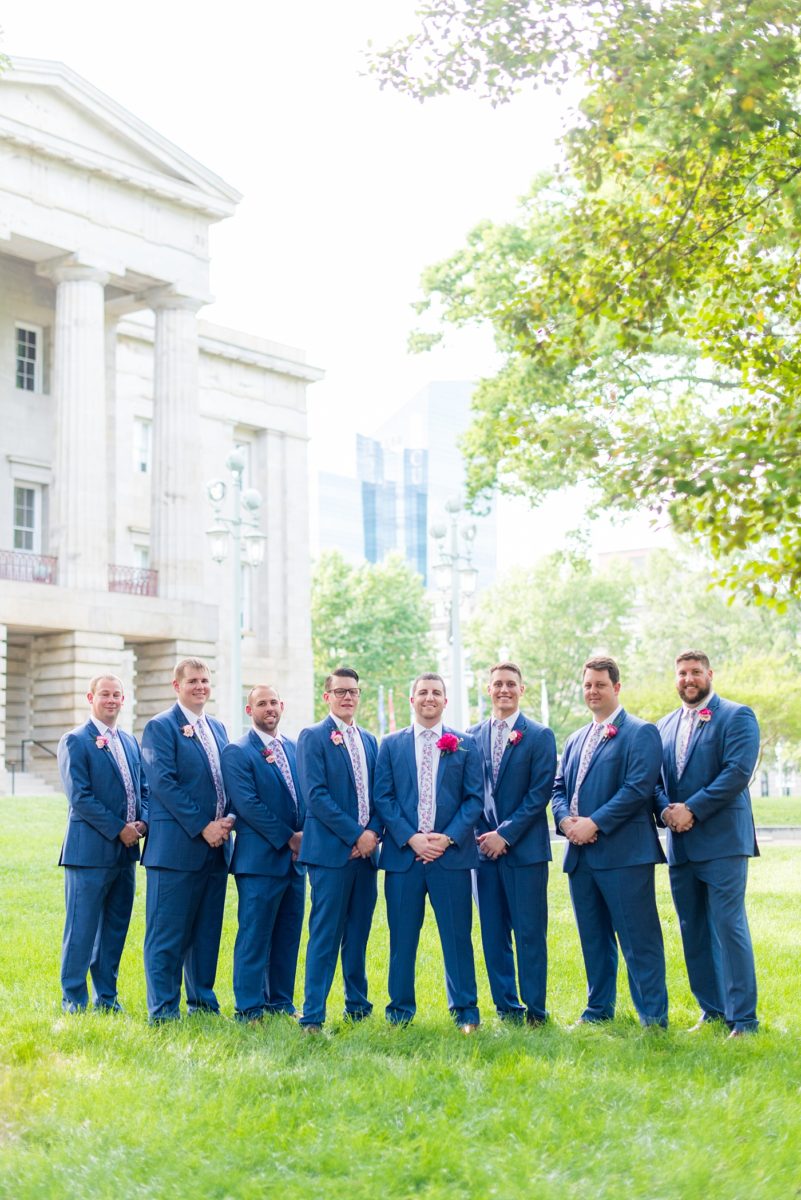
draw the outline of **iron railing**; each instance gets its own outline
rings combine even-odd
[[[158,596],[158,571],[148,569],[109,564],[109,570],[108,585],[109,591],[142,596]]]
[[[0,550],[0,578],[14,581],[40,583],[54,585],[56,582],[58,561],[56,557],[40,555],[25,551],[16,551]]]

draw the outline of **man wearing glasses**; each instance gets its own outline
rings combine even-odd
[[[319,1033],[325,1020],[326,1004],[340,951],[344,986],[346,1020],[359,1021],[370,1014],[365,963],[366,947],[377,896],[377,851],[381,827],[373,807],[373,779],[378,746],[375,737],[354,724],[360,698],[359,675],[350,667],[339,667],[326,678],[323,696],[330,713],[320,724],[302,730],[298,739],[297,766],[307,807],[300,861],[308,866],[311,895],[311,905],[306,963],[304,1011],[299,1023],[306,1032]]]

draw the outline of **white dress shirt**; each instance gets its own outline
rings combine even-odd
[[[414,734],[415,756],[417,772],[418,796],[420,791],[423,742],[420,736],[424,730],[429,729],[435,734],[435,739],[432,745],[432,813],[431,820],[433,829],[436,818],[436,797],[438,768],[441,752],[435,744],[443,735],[442,721],[432,727],[425,727],[414,721],[412,727]]]
[[[363,741],[358,727],[354,721],[351,726],[356,732],[355,744],[360,760],[365,793],[365,801],[369,804],[370,796],[368,771],[366,755]],[[349,754],[346,731],[349,727],[348,724],[332,714],[330,714],[338,730],[342,733],[345,738],[345,747]]]
[[[208,735],[208,740],[220,779],[222,780],[220,753],[215,735],[207,718],[205,722]],[[198,736],[195,726],[202,715],[205,719],[205,714],[197,714],[190,711],[178,702],[179,707],[186,718],[187,722],[193,727],[194,736]]]

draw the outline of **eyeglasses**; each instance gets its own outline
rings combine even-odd
[[[355,687],[353,688],[337,688],[332,690],[331,694],[338,699],[342,699],[346,697],[359,698],[361,691],[361,687]]]

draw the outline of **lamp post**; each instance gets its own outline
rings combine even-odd
[[[243,489],[243,475],[246,461],[243,451],[235,448],[228,456],[225,464],[231,476],[230,485],[221,479],[211,480],[207,486],[207,494],[213,510],[213,524],[205,531],[212,559],[220,565],[225,561],[230,545],[232,568],[232,616],[230,630],[230,673],[231,729],[235,737],[242,730],[242,671],[241,664],[242,642],[242,561],[255,569],[263,562],[266,537],[259,528],[258,511],[262,503],[261,494],[255,489]],[[230,494],[229,514],[224,516],[223,505]]]
[[[463,507],[460,499],[456,498],[445,503],[448,525],[433,525],[429,532],[437,547],[438,559],[432,565],[435,587],[443,596],[448,614],[448,637],[451,649],[450,720],[457,729],[464,729],[468,715],[463,666],[463,650],[461,632],[461,600],[475,593],[478,571],[472,564],[472,548],[476,533],[476,524],[460,522]],[[460,537],[463,545],[460,549]]]

